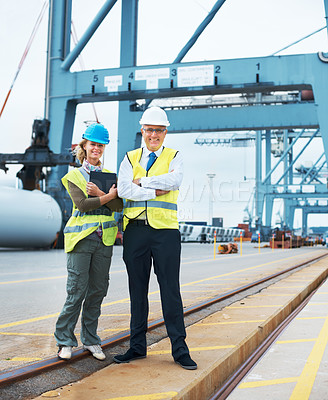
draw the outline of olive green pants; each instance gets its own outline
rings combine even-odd
[[[101,311],[101,304],[103,299],[107,294],[109,283],[109,272],[112,254],[112,246],[106,246],[101,242],[85,238],[76,245],[73,251],[67,254],[67,268],[68,272],[67,285],[67,297],[64,305],[56,324],[55,336],[58,346],[77,346],[78,344],[74,331],[81,309],[83,303],[81,322],[81,342],[85,345],[91,345],[100,344],[101,340],[97,333],[98,321]]]

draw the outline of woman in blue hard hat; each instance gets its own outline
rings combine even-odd
[[[108,193],[102,192],[95,184],[89,181],[90,171],[111,172],[104,169],[100,159],[104,153],[105,145],[109,143],[109,137],[107,129],[102,124],[92,124],[86,130],[76,151],[76,155],[83,166],[73,169],[62,178],[62,182],[71,198],[73,203],[72,214],[64,230],[64,239],[68,273],[67,284],[67,298],[56,324],[55,337],[59,348],[58,355],[60,359],[69,360],[72,355],[72,348],[78,344],[74,331],[83,302],[81,321],[81,333],[80,337],[85,349],[90,351],[94,357],[100,360],[106,359],[100,345],[101,340],[97,333],[98,319],[100,315],[102,301],[107,293],[109,282],[109,271],[112,254],[112,249],[117,233],[117,228],[113,213],[109,207],[109,202],[117,196],[117,190],[113,184]]]

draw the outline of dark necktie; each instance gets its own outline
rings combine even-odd
[[[146,169],[148,171],[153,164],[157,157],[155,153],[153,152],[152,151],[149,155],[149,158]]]

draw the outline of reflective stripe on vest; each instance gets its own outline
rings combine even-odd
[[[99,226],[99,223],[85,223],[87,224],[71,226],[66,226],[64,230],[64,233],[74,233],[81,232],[90,228]],[[102,225],[103,229],[107,229],[109,228],[116,227],[116,222],[114,221],[104,221]]]
[[[64,234],[67,233],[78,233],[93,227],[96,227],[100,224],[98,223],[86,223],[82,225],[68,226],[66,226],[64,230]]]
[[[150,207],[168,209],[177,211],[177,204],[173,203],[157,201],[127,201],[125,205],[126,208],[132,208],[139,207],[143,208]]]

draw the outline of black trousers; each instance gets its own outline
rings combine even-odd
[[[130,328],[131,332],[130,343],[131,348],[141,354],[146,354],[147,348],[146,337],[148,313],[149,312],[148,295],[149,283],[152,261],[159,286],[163,315],[168,335],[171,341],[172,353],[175,360],[184,354],[190,354],[185,341],[186,335],[183,314],[183,307],[180,292],[179,276],[180,270],[181,238],[179,230],[167,229],[155,229],[147,225],[140,225],[129,223],[125,231],[123,239],[123,258],[127,268],[131,305],[131,317]]]

